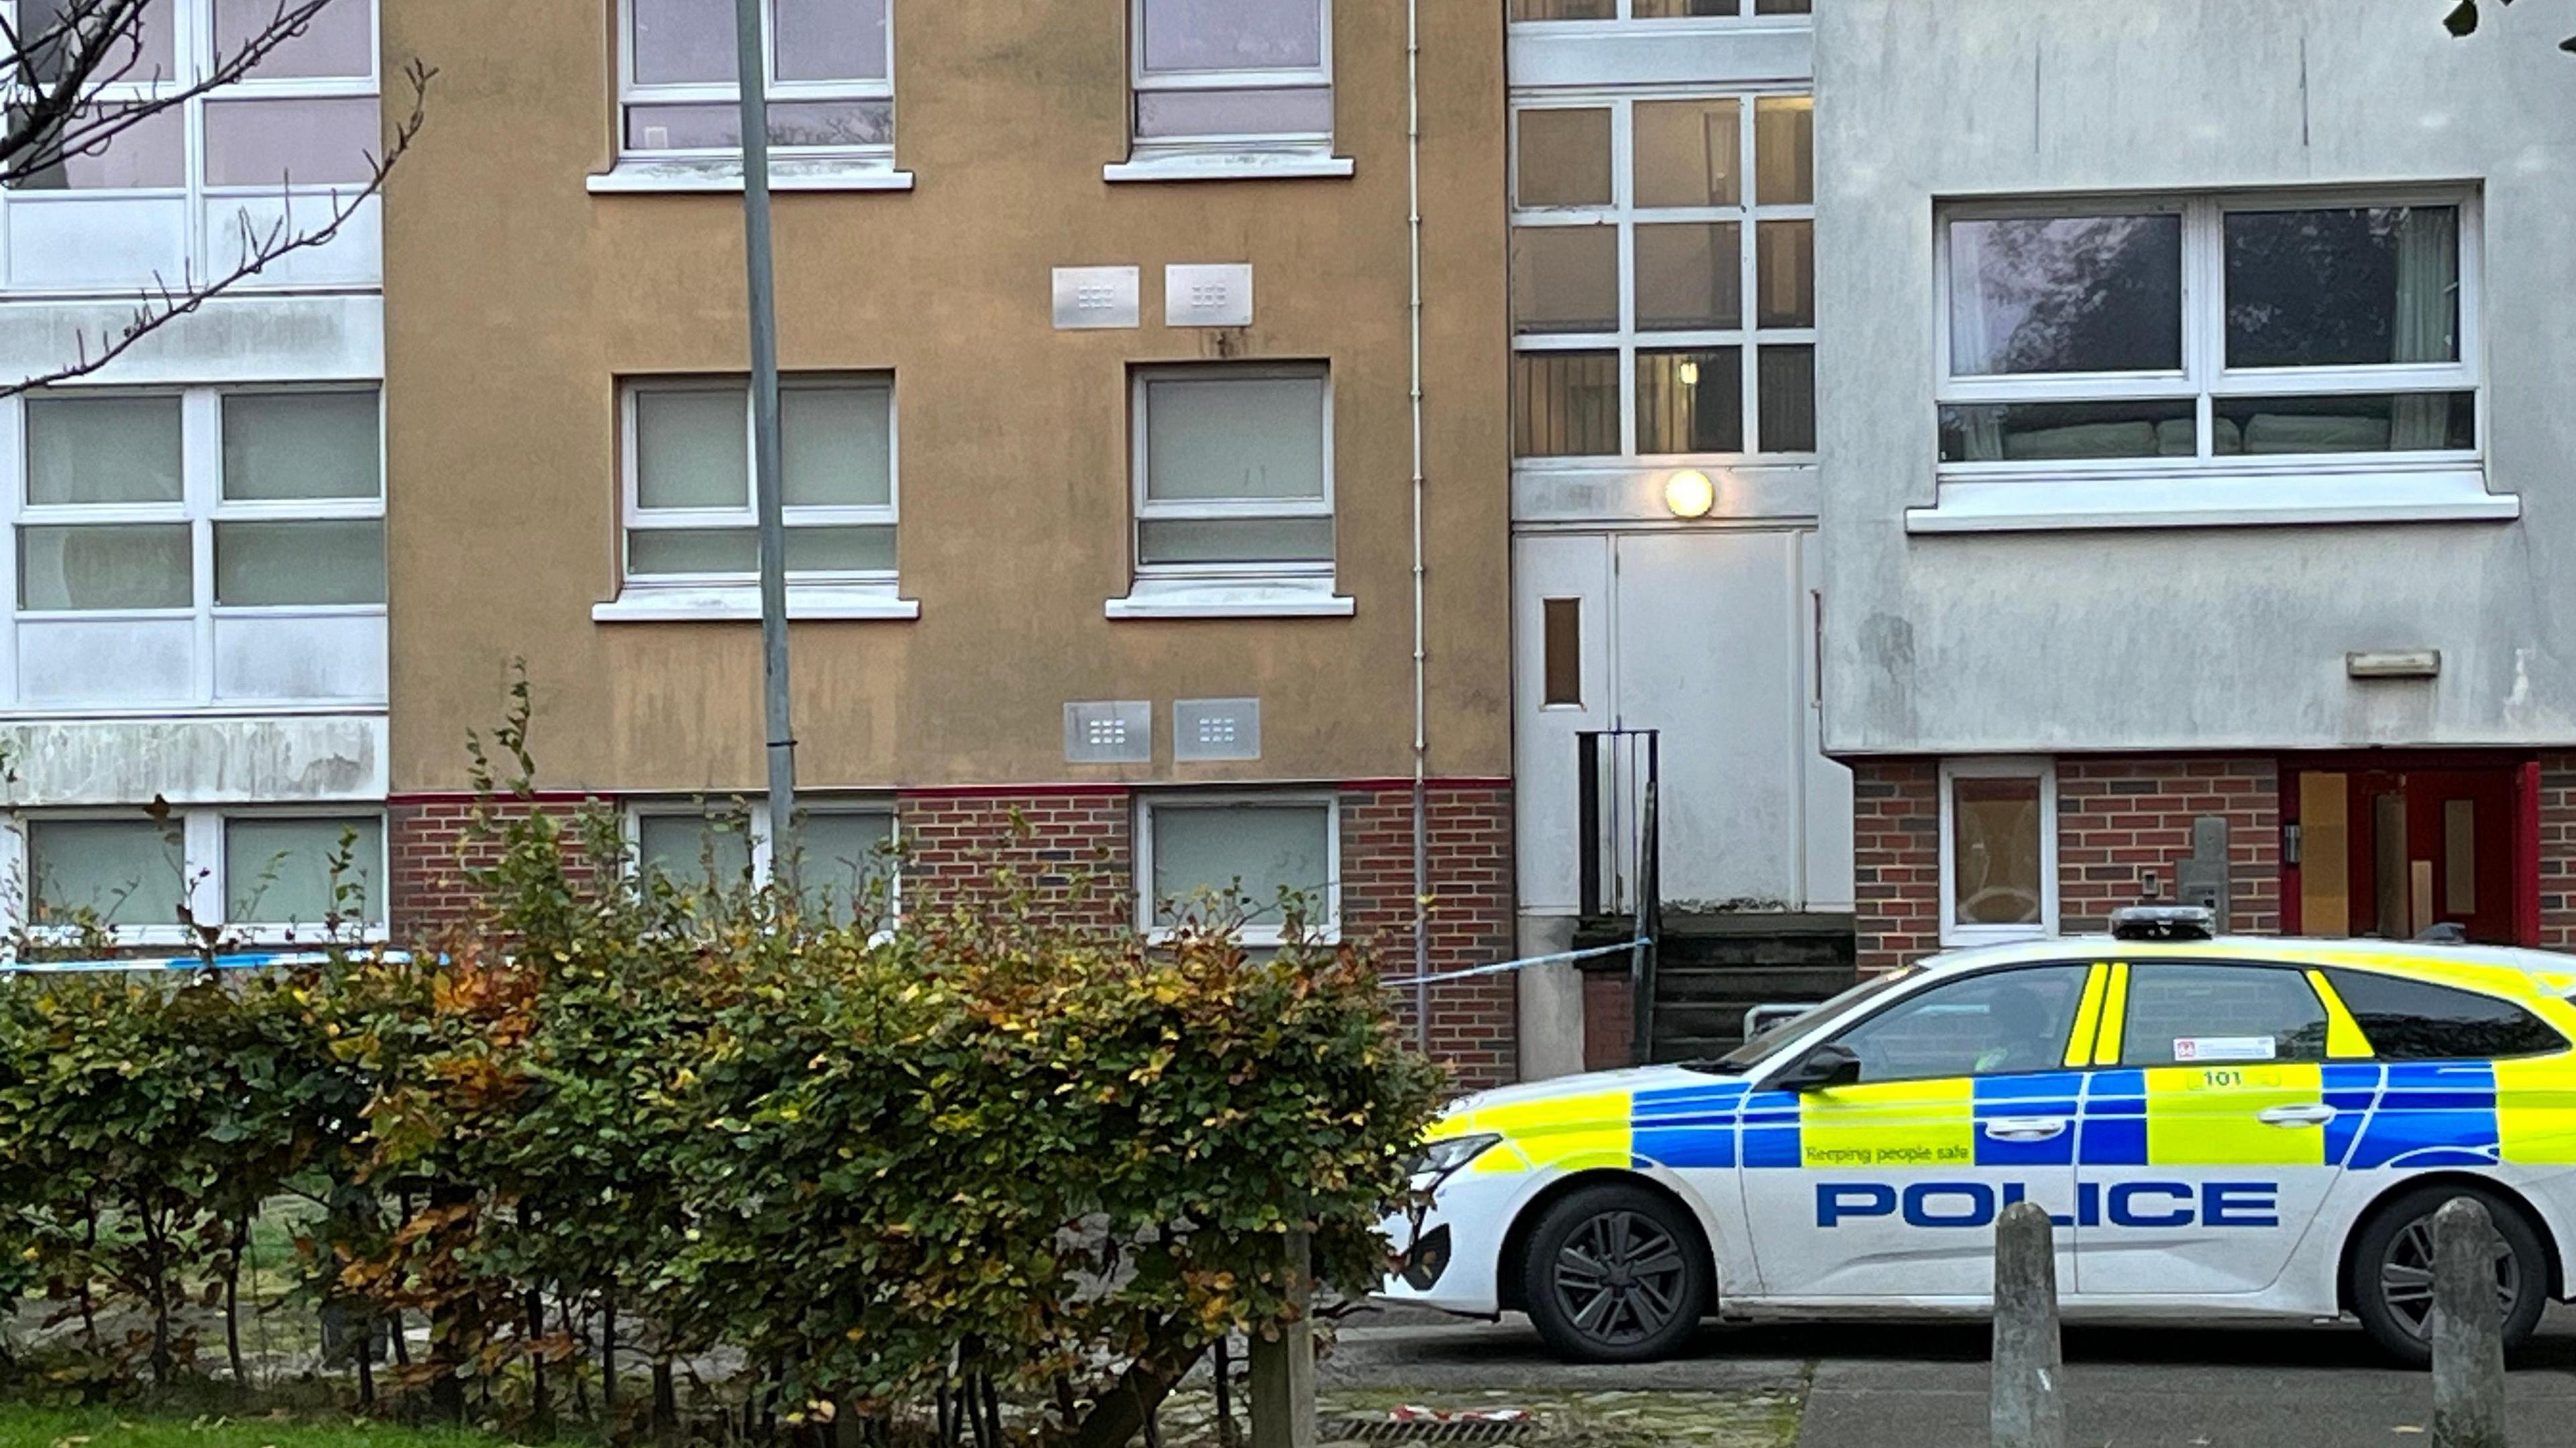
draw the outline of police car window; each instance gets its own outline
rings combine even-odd
[[[2317,1061],[2324,1060],[2328,1018],[2311,985],[2296,971],[2227,965],[2145,964],[2131,966],[2121,1064],[2132,1066],[2269,1061]]]
[[[2513,1002],[2424,982],[2360,971],[2327,970],[2328,982],[2356,1021],[2376,1056],[2385,1060],[2466,1060],[2556,1053],[2569,1043],[2554,1029]]]
[[[1835,1038],[1859,1057],[1862,1083],[2004,1074],[2061,1068],[2089,966],[2061,965],[1985,973],[1931,987],[1892,1006]]]

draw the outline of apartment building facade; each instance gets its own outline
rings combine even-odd
[[[30,146],[0,194],[0,365],[11,382],[48,377],[114,343],[143,295],[223,276],[264,247],[272,263],[133,345],[109,366],[0,401],[0,500],[12,536],[0,553],[11,611],[0,633],[0,790],[11,810],[0,844],[8,920],[105,927],[134,947],[179,946],[212,926],[243,942],[382,935],[387,924],[385,810],[390,774],[379,203],[365,193],[379,134],[380,44],[366,4],[336,5],[282,45],[261,38],[277,6],[219,0],[156,3],[91,96],[103,108],[184,95],[96,145]],[[51,10],[20,0],[16,34],[43,35]],[[26,84],[50,84],[63,52],[39,48]],[[333,896],[334,856],[349,888]]]
[[[1404,8],[1319,0],[1056,0],[1006,7],[771,0],[767,25],[795,730],[808,883],[897,838],[903,908],[935,908],[972,891],[998,854],[1054,888],[1094,875],[1093,917],[1155,929],[1195,892],[1242,884],[1254,943],[1278,937],[1281,887],[1314,901],[1308,928],[1381,943],[1395,974],[1412,968],[1418,774],[1433,969],[1502,959],[1512,951],[1503,216],[1502,15],[1486,5],[1423,4],[1412,69]],[[496,0],[383,0],[387,52],[435,59],[443,105],[387,198],[385,280],[393,710],[387,764],[395,930],[425,928],[450,908],[471,728],[497,721],[514,659],[531,679],[542,807],[599,797],[624,811],[647,862],[773,868],[765,813],[731,6],[718,0],[620,0],[533,9]],[[1512,983],[1484,979],[1434,995],[1430,1040],[1473,1083],[1515,1074]]]
[[[2546,16],[2503,12],[2465,41],[2412,7],[2325,0],[2262,6],[2183,0],[2124,6],[2116,27],[2077,4],[1827,0],[1817,15],[1820,395],[1851,403],[1820,411],[1826,747],[1854,768],[1860,958],[1883,967],[1953,944],[2102,928],[2110,909],[2147,898],[2213,903],[2235,930],[2409,937],[2440,926],[2481,941],[2569,945],[2576,688],[2561,642],[2576,619],[2576,521],[2561,497],[2576,425],[2554,400],[2576,361],[2576,297],[2564,220],[2576,211],[2568,61]]]

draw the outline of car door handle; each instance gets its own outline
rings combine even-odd
[[[2000,1117],[1983,1121],[1982,1128],[1989,1137],[2009,1141],[2039,1141],[2051,1139],[2064,1133],[2068,1125],[2066,1118],[2032,1117]]]
[[[2258,1112],[2256,1118],[2266,1124],[2283,1127],[2301,1127],[2324,1125],[2338,1115],[2336,1108],[2322,1104],[2272,1106]]]

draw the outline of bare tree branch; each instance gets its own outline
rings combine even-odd
[[[286,255],[330,243],[369,199],[380,194],[393,168],[425,124],[428,87],[438,72],[417,59],[404,69],[412,103],[407,117],[397,126],[381,157],[370,156],[368,178],[346,194],[336,188],[327,194],[329,218],[309,231],[294,226],[292,183],[285,189],[280,217],[262,229],[245,210],[236,216],[242,249],[239,262],[222,275],[198,284],[183,276],[175,288],[157,275],[121,327],[75,338],[74,360],[50,371],[12,383],[0,383],[0,399],[84,376],[101,370],[150,335],[246,281]]]

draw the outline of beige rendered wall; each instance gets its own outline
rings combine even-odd
[[[780,195],[775,212],[783,369],[894,369],[900,442],[902,592],[922,605],[917,622],[800,623],[792,632],[801,779],[810,788],[1098,780],[1353,779],[1411,771],[1404,7],[1389,0],[1341,0],[1334,21],[1338,152],[1356,159],[1354,178],[1111,185],[1100,167],[1125,157],[1125,0],[896,0],[897,164],[918,178],[912,193]],[[508,659],[524,656],[537,691],[536,752],[548,788],[742,790],[760,782],[758,629],[752,624],[594,624],[589,610],[617,587],[616,379],[621,375],[745,370],[740,201],[726,195],[589,195],[583,178],[608,166],[614,122],[610,0],[384,0],[388,66],[418,56],[439,67],[429,126],[392,181],[385,235],[394,792],[461,786],[464,730],[498,718]],[[1501,776],[1509,771],[1502,6],[1491,0],[1421,0],[1432,770],[1444,776]],[[1129,365],[1235,357],[1329,360],[1334,380],[1340,590],[1358,601],[1351,619],[1111,622],[1102,608],[1127,588]],[[1172,698],[1260,695],[1266,754],[1257,764],[1171,766]],[[1157,764],[1117,769],[1063,762],[1061,704],[1114,697],[1156,701]],[[1160,327],[1163,263],[1251,262],[1256,321],[1238,332]],[[1146,279],[1142,329],[1059,333],[1050,323],[1050,267],[1139,264]]]

